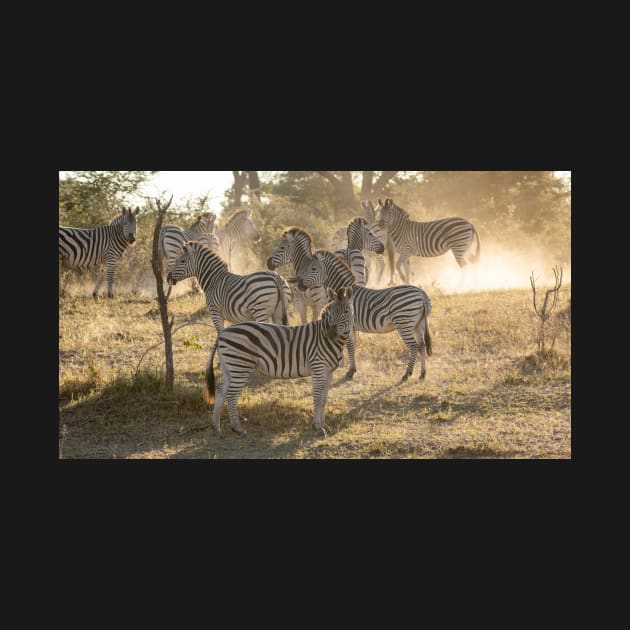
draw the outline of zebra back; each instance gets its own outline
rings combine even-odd
[[[380,211],[380,224],[387,232],[402,258],[406,259],[412,255],[427,257],[435,257],[452,250],[458,265],[463,266],[469,262],[476,263],[480,256],[480,246],[478,234],[475,227],[467,220],[460,217],[451,217],[423,222],[412,220],[408,212],[394,204],[390,198],[383,203],[379,199]],[[474,238],[476,242],[476,252],[471,256],[465,257],[471,246]]]

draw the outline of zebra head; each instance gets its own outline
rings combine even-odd
[[[361,206],[363,211],[363,215],[367,220],[370,225],[376,221],[376,212],[374,207],[371,201],[366,202],[361,202]]]
[[[348,337],[352,329],[354,313],[352,298],[352,288],[341,288],[336,292],[328,287],[327,293],[330,303],[326,306],[322,312],[321,318],[327,338],[333,342],[338,340],[344,343]]]
[[[200,231],[206,234],[213,234],[215,227],[216,216],[213,212],[209,212],[201,215],[198,223]]]
[[[355,249],[372,251],[379,255],[384,252],[384,245],[369,227],[368,222],[364,217],[356,217],[350,221],[347,228],[348,240],[348,249]]]
[[[392,199],[386,199],[384,202],[379,198],[377,211],[376,211],[378,227],[388,232],[389,232],[400,215],[399,208],[393,203]]]
[[[125,239],[129,244],[133,244],[136,240],[136,217],[139,213],[140,209],[136,206],[135,212],[130,209],[122,208],[122,215],[123,219],[122,224],[123,235]]]
[[[279,244],[267,260],[267,268],[273,271],[282,265],[292,263],[299,265],[300,261],[306,256],[310,259],[311,251],[312,237],[304,229],[297,227],[289,227],[284,230],[281,240]]]
[[[323,254],[316,252],[313,257],[313,259],[304,273],[297,277],[297,285],[300,290],[303,291],[309,288],[320,286],[327,286],[328,282],[328,275]]]
[[[196,266],[194,263],[198,249],[204,246],[197,242],[191,241],[184,244],[182,252],[175,261],[167,275],[167,283],[174,285],[178,282],[197,274],[196,273]]]

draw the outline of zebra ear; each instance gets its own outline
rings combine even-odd
[[[373,211],[374,211],[374,207],[372,203],[372,201],[368,201],[369,208]]]
[[[345,299],[343,298],[350,299],[352,296],[352,288],[350,287],[341,287],[337,292],[337,299],[340,300]]]
[[[290,241],[294,239],[295,238],[295,234],[292,232],[287,232],[284,236],[287,241]]]
[[[331,287],[327,287],[326,292],[329,301],[335,301],[339,299],[335,293],[335,292]],[[344,289],[340,289],[340,291],[342,290]]]
[[[137,206],[135,210],[135,213],[133,213],[137,216],[139,214],[140,210],[139,206]]]

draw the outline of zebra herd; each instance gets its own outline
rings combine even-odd
[[[480,249],[476,228],[463,218],[452,218],[426,222],[414,221],[390,199],[379,200],[376,209],[371,202],[361,204],[365,215],[353,218],[345,228],[345,243],[337,232],[332,250],[314,249],[311,235],[299,226],[287,226],[266,262],[267,270],[241,275],[228,271],[233,245],[241,240],[259,241],[260,233],[252,221],[251,210],[238,211],[221,231],[216,229],[214,213],[201,214],[189,229],[167,224],[160,231],[159,252],[167,260],[167,281],[170,287],[187,278],[195,278],[201,287],[217,334],[206,369],[205,402],[213,406],[212,427],[219,437],[222,405],[227,402],[230,427],[241,436],[246,435],[237,413],[237,402],[252,370],[274,378],[293,378],[311,376],[314,411],[313,426],[321,436],[331,429],[323,418],[333,371],[341,364],[344,346],[348,350],[349,368],[343,380],[352,379],[357,370],[355,357],[356,331],[378,334],[396,331],[408,350],[408,361],[401,383],[410,377],[420,354],[420,381],[426,377],[426,357],[432,355],[432,341],[428,323],[433,304],[424,289],[408,283],[410,256],[438,256],[451,250],[461,268],[478,261]],[[108,297],[112,297],[115,266],[128,246],[136,241],[136,217],[140,210],[123,209],[110,225],[87,229],[59,227],[59,257],[65,269],[98,264],[107,268]],[[385,250],[390,262],[390,287],[369,289],[370,256],[376,261],[379,281],[383,274]],[[288,326],[287,303],[292,298],[302,323],[296,326]],[[214,364],[215,353],[221,366],[222,386],[215,392]],[[283,265],[291,265],[294,275],[286,281],[276,270]],[[395,266],[405,284],[393,286],[395,254],[399,254]],[[92,295],[96,297],[104,274],[101,269]],[[306,307],[312,308],[312,321],[307,321]],[[233,323],[225,329],[225,320]]]

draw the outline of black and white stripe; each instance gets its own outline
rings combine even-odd
[[[217,253],[226,261],[230,270],[232,261],[232,254],[238,247],[243,246],[247,241],[255,243],[260,241],[261,235],[252,218],[253,210],[249,210],[245,209],[237,212],[227,221],[224,227],[216,230],[216,235],[218,239]]]
[[[313,257],[312,250],[312,237],[305,229],[292,225],[284,230],[279,244],[269,257],[266,264],[268,269],[274,270],[283,265],[292,265],[294,277],[306,270]],[[302,323],[307,323],[307,308],[312,308],[312,321],[317,320],[321,311],[328,302],[325,290],[321,287],[314,287],[305,291],[299,290],[294,283],[293,299]]]
[[[212,422],[215,434],[220,437],[220,419],[223,403],[227,402],[230,425],[233,430],[244,437],[247,433],[240,424],[237,403],[251,373],[255,370],[270,377],[286,379],[311,376],[314,411],[314,427],[321,436],[331,429],[325,422],[325,409],[333,371],[338,367],[343,355],[343,348],[350,334],[353,319],[352,306],[352,291],[342,289],[336,294],[331,291],[329,298],[331,302],[324,309],[320,320],[297,326],[287,326],[250,322],[232,325],[219,333],[207,366],[204,399],[208,405],[214,404]],[[214,356],[218,352],[222,376],[221,386],[215,397]]]
[[[409,362],[401,381],[407,380],[413,371],[418,351],[420,352],[421,366],[420,379],[424,379],[426,374],[426,355],[432,356],[432,345],[428,322],[432,307],[429,297],[420,287],[405,285],[380,289],[373,289],[357,285],[350,269],[334,253],[324,250],[317,250],[308,268],[298,279],[298,285],[304,289],[310,286],[323,286],[337,291],[341,288],[351,287],[353,292],[354,318],[354,330],[347,343],[350,360],[350,367],[346,377],[351,379],[356,371],[354,331],[373,333],[386,333],[396,330],[409,351]]]
[[[93,294],[94,299],[98,296],[98,292],[106,272],[109,299],[113,297],[113,285],[115,269],[126,248],[136,241],[136,218],[140,210],[137,206],[135,210],[123,208],[121,214],[114,218],[110,224],[93,228],[79,228],[59,226],[59,256],[62,266],[67,269],[93,267],[98,266],[98,275]],[[63,296],[65,288],[65,281],[61,292]]]
[[[408,283],[410,275],[410,256],[436,257],[452,251],[459,266],[463,269],[468,263],[476,264],[480,256],[480,244],[478,234],[474,226],[466,219],[454,217],[424,222],[411,220],[407,211],[395,205],[390,198],[383,203],[379,199],[379,225],[386,230],[398,253],[396,267],[403,281]],[[476,241],[476,250],[472,252],[473,241]]]
[[[160,254],[167,259],[168,271],[171,268],[177,258],[182,252],[184,244],[188,241],[199,241],[216,251],[218,247],[218,239],[215,233],[215,225],[216,215],[211,212],[201,214],[191,226],[187,228],[183,228],[177,225],[169,224],[162,226],[159,238],[159,244]]]
[[[174,284],[186,278],[196,277],[204,293],[211,318],[218,332],[224,329],[224,321],[237,322],[253,321],[264,322],[271,318],[274,323],[288,324],[285,297],[290,290],[286,282],[275,272],[263,271],[242,275],[234,274],[228,271],[226,262],[204,244],[194,241],[185,244],[182,252],[167,275],[167,282]]]
[[[363,286],[367,285],[369,277],[369,269],[366,256],[363,252],[372,252],[378,255],[383,254],[385,248],[383,244],[369,227],[367,219],[363,217],[354,217],[348,224],[346,230],[346,241],[347,245],[345,248],[339,247],[335,248],[335,254],[341,257],[351,269],[355,276],[357,284]]]

